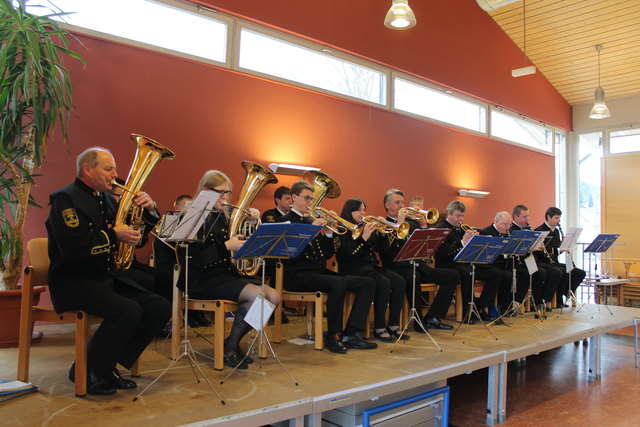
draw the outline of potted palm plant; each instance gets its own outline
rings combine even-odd
[[[53,18],[64,14],[62,12],[39,16],[27,12],[27,0],[0,0],[0,229],[0,343],[10,341],[13,334],[17,343],[17,332],[19,318],[20,292],[17,288],[21,274],[23,255],[23,235],[28,205],[38,206],[31,195],[31,187],[45,158],[48,138],[58,128],[62,139],[66,141],[68,123],[72,107],[70,78],[62,60],[66,56],[83,61],[81,57],[68,49],[67,34]],[[12,307],[6,308],[5,297],[17,299]],[[11,332],[11,323],[15,324],[15,332]]]

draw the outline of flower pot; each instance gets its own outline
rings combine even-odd
[[[20,314],[22,289],[15,290],[0,290],[0,348],[17,347],[19,340]],[[41,294],[47,288],[43,286],[33,288],[34,296],[34,305],[38,302]],[[34,333],[32,342],[36,342],[40,340],[42,335],[41,333]]]

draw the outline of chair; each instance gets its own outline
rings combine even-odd
[[[28,383],[31,343],[34,322],[38,321],[54,323],[74,323],[76,327],[75,334],[75,395],[80,397],[86,396],[87,380],[87,345],[89,338],[90,324],[99,322],[100,318],[88,315],[85,311],[69,311],[58,314],[54,310],[52,306],[33,306],[33,286],[46,286],[50,261],[48,255],[48,238],[36,238],[28,241],[27,246],[27,252],[30,265],[25,268],[24,272],[21,303],[21,313],[19,339],[18,364],[18,372],[17,379]],[[137,361],[131,371],[132,376],[139,376],[141,371]]]
[[[223,358],[224,354],[225,324],[225,313],[235,311],[239,308],[239,303],[228,300],[202,300],[189,298],[186,303],[189,310],[197,310],[214,312],[214,370],[223,370],[224,366],[224,362]],[[172,358],[177,359],[180,355],[181,333],[179,333],[184,312],[184,292],[178,289],[177,285],[180,275],[180,265],[174,265],[174,278],[172,312],[172,331],[171,352]],[[264,357],[264,348],[260,348],[260,357]]]
[[[323,333],[323,304],[326,298],[325,294],[319,291],[313,292],[297,292],[285,291],[283,285],[283,264],[279,260],[276,264],[276,290],[282,295],[282,301],[292,301],[304,303],[306,306],[306,322],[308,329],[313,322],[315,342],[314,347],[317,350],[322,350],[324,346]],[[282,342],[282,303],[276,307],[274,314],[274,337],[273,341],[277,343]],[[311,335],[311,331],[307,332]]]

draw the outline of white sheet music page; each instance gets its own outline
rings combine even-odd
[[[260,294],[253,302],[243,320],[255,329],[259,331],[263,329],[266,325],[273,312],[275,308],[274,304],[267,300]],[[262,316],[261,313],[261,308],[263,308]]]
[[[167,240],[170,241],[191,240],[195,238],[198,231],[204,222],[209,213],[212,209],[219,197],[219,194],[213,191],[206,190],[202,190],[191,204],[172,234]]]
[[[582,228],[572,227],[567,232],[559,248],[559,251],[572,251],[582,231]]]

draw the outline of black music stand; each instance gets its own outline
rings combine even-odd
[[[276,355],[265,331],[265,327],[273,308],[271,303],[264,298],[265,280],[265,258],[272,258],[285,259],[297,257],[303,250],[320,231],[322,226],[299,223],[271,223],[259,225],[243,245],[234,255],[231,259],[262,258],[262,274],[261,293],[254,301],[245,318],[258,332],[251,343],[245,355],[239,362],[220,383],[223,384],[238,368],[249,354],[257,341],[260,349],[264,344],[295,385],[299,385]],[[248,314],[259,305],[258,316],[254,319],[250,319]],[[265,316],[265,305],[271,306]]]
[[[597,253],[605,253],[610,248],[620,235],[618,234],[600,234],[583,250],[583,254],[584,253],[594,254],[594,262],[595,266],[593,270],[594,274],[593,278],[594,278],[596,282],[599,281],[600,277],[605,278],[609,278],[603,275],[599,276],[597,273]],[[591,273],[591,256],[589,256],[589,270]],[[601,262],[601,265],[604,265],[604,262]]]
[[[501,253],[508,242],[507,238],[498,237],[483,235],[474,235],[469,241],[458,253],[454,259],[455,262],[468,263],[471,265],[471,299],[466,317],[457,327],[453,334],[454,336],[464,323],[470,323],[472,316],[475,315],[486,329],[491,333],[496,340],[498,339],[487,325],[483,322],[481,318],[473,297],[473,291],[475,279],[475,264],[490,264],[494,262],[497,257]]]
[[[418,260],[432,257],[435,252],[442,243],[451,230],[447,229],[433,229],[416,229],[408,239],[394,259],[395,262],[409,261],[413,267],[413,276],[412,297],[410,315],[405,325],[393,346],[390,352],[392,352],[405,333],[412,320],[414,320],[431,340],[441,353],[443,350],[429,333],[422,323],[422,313],[418,314],[415,306],[416,284],[416,267]]]
[[[489,327],[494,324],[499,320],[505,317],[509,317],[512,315],[524,314],[523,308],[525,303],[529,298],[533,299],[534,306],[535,308],[535,301],[532,296],[532,272],[529,273],[529,289],[525,297],[522,302],[518,302],[515,297],[517,285],[517,280],[516,261],[517,257],[526,255],[531,249],[541,234],[541,231],[521,230],[516,230],[509,235],[509,240],[502,251],[502,255],[509,256],[512,262],[512,284],[511,288],[512,294],[512,301],[503,314],[488,324]],[[524,318],[540,330],[540,328],[529,320],[530,319]]]
[[[188,360],[193,373],[196,378],[196,383],[200,382],[196,369],[224,406],[225,402],[206,376],[204,374],[195,357],[195,353],[188,338],[188,308],[189,260],[189,244],[196,242],[202,242],[202,239],[196,239],[196,235],[204,223],[205,219],[212,210],[219,195],[214,193],[201,200],[203,203],[196,206],[192,205],[175,229],[173,235],[166,240],[176,242],[176,251],[178,246],[185,247],[184,308],[183,319],[184,323],[183,327],[184,335],[181,343],[182,351],[178,357],[172,359],[168,366],[149,384],[132,399],[135,401],[163,376],[170,369],[182,358],[186,356]],[[174,265],[174,281],[173,286],[176,287],[179,277],[179,265]],[[211,230],[206,230],[205,237]],[[172,331],[172,333],[177,333],[177,331]]]

